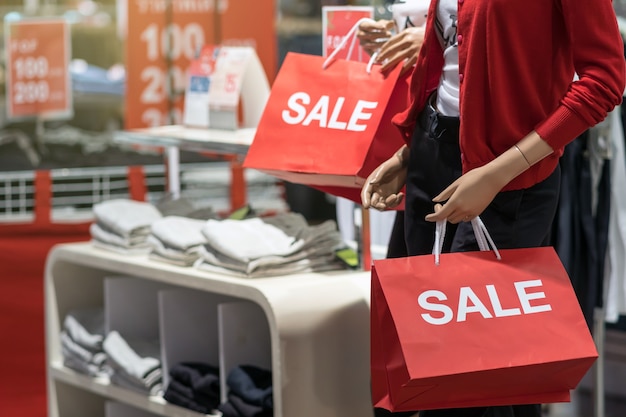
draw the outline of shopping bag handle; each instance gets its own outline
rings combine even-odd
[[[486,251],[493,250],[497,259],[501,261],[501,256],[497,248],[486,227],[478,215],[477,217],[471,220],[471,223],[480,251]],[[435,240],[433,248],[433,253],[435,256],[435,264],[440,265],[440,255],[443,249],[443,245],[446,232],[446,228],[447,220],[444,220],[436,222],[435,236]]]
[[[331,53],[322,64],[322,68],[326,69],[334,60],[338,54],[346,45],[349,39],[351,42],[347,55],[348,60],[352,55],[353,51],[356,44],[356,32],[358,28],[362,23],[367,22],[375,23],[375,20],[370,18],[361,18],[356,22],[339,44]],[[374,63],[378,55],[378,52],[375,52],[370,58],[365,71],[369,74]]]

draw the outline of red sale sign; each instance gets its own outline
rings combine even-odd
[[[39,117],[48,119],[72,117],[73,112],[72,107],[71,84],[69,72],[70,45],[69,26],[65,20],[53,18],[33,18],[23,20],[5,21],[5,38],[7,78],[7,118],[12,119]]]
[[[353,27],[362,18],[374,18],[374,8],[366,6],[325,6],[322,8],[323,56],[327,56],[337,49]],[[363,62],[368,62],[370,56],[360,47],[358,39],[354,38],[348,39],[343,51],[338,52],[337,58],[353,60]]]
[[[275,25],[276,17],[276,0],[231,0],[222,2],[224,7],[219,9],[220,13],[221,44],[232,46],[249,46],[254,48],[261,62],[270,83],[274,80],[277,68],[277,46]]]
[[[274,22],[276,9],[274,0],[125,0],[127,16],[121,20],[126,21],[126,50],[127,84],[125,111],[125,125],[126,129],[152,127],[170,124],[182,124],[183,118],[187,71],[192,60],[196,58],[204,46],[211,45],[248,46],[255,48],[269,79],[273,79],[277,64]]]
[[[153,127],[169,124],[180,124],[183,118],[184,98],[188,66],[204,46],[215,42],[213,30],[214,14],[214,1],[208,0],[128,0],[128,22],[126,48],[127,82],[125,128]]]

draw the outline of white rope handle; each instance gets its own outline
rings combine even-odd
[[[498,260],[501,260],[501,255],[482,220],[478,216],[471,220],[471,224],[479,247],[480,251],[488,251],[492,250]],[[440,255],[443,249],[443,245],[446,231],[447,220],[443,220],[436,223],[435,236],[435,241],[433,247],[433,253],[435,257],[435,264],[440,265]]]
[[[440,260],[440,255],[443,249],[444,239],[445,238],[447,221],[445,220],[436,222],[435,237],[435,242],[433,248],[433,253],[435,256],[435,264],[439,266]]]
[[[481,233],[482,231],[482,238],[484,243],[484,247],[483,251],[489,251],[490,246],[495,254],[497,259],[501,261],[501,256],[498,249],[495,244],[486,227],[478,215],[477,217],[472,220],[472,226],[477,225]]]
[[[376,23],[374,19],[368,18],[360,18],[353,26],[348,33],[344,36],[339,44],[331,53],[322,64],[322,68],[325,70],[336,57],[340,50],[344,48],[349,40],[351,40],[351,44],[347,56],[348,60],[351,57],[356,43],[356,32],[361,23],[368,22]],[[370,60],[372,64],[375,60],[375,53]],[[368,74],[371,70],[371,66],[368,62]]]
[[[375,63],[377,58],[379,54],[379,51],[377,51],[373,53],[368,62],[366,69],[367,74],[370,74],[374,63]]]

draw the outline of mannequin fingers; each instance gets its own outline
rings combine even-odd
[[[380,69],[380,71],[384,73],[385,72],[395,67],[399,64],[399,60],[395,59],[396,60],[389,60],[384,62]]]
[[[375,191],[374,190],[371,194],[371,198],[369,202],[369,207],[379,209],[385,205],[384,200],[379,192]]]
[[[445,189],[438,195],[436,197],[431,200],[434,202],[443,202],[449,199],[457,188],[457,180]]]
[[[455,214],[452,218],[448,218],[448,222],[455,224],[463,222],[469,222],[473,220],[476,216],[471,215]]]
[[[371,199],[369,193],[369,192],[362,191],[361,196],[361,203],[363,207],[363,208],[367,209],[370,208],[371,204]]]
[[[407,54],[407,49],[403,44],[394,43],[393,38],[383,45],[380,50],[378,59],[383,60],[390,59],[398,55],[402,55]]]
[[[364,208],[368,208],[372,205],[372,201],[374,194],[373,190],[372,183],[371,181],[367,181],[365,185],[362,187],[361,192],[361,199],[362,205]]]
[[[379,48],[384,44],[390,39],[391,33],[387,31],[375,32],[357,31],[357,38],[361,44],[365,43],[369,43],[376,44]]]
[[[435,204],[433,213],[427,215],[425,218],[426,221],[435,222],[445,220],[447,220],[452,223],[456,220],[458,216],[455,209],[452,205],[440,204]]]
[[[379,192],[374,192],[371,197],[367,205],[363,204],[363,208],[373,208],[382,211],[398,206],[403,200],[404,194],[402,193],[388,195],[385,199],[382,194],[377,193]]]
[[[406,59],[403,65],[403,67],[401,71],[401,75],[402,75],[411,70],[412,70],[417,60],[417,56],[413,54],[410,58]]]
[[[400,193],[390,195],[385,199],[385,203],[388,208],[393,208],[399,205],[403,200],[404,195],[402,192],[398,192]]]
[[[389,31],[395,26],[395,22],[392,20],[381,19],[377,21],[369,21],[369,20],[362,22],[359,26],[359,30],[364,31],[372,32],[376,32]]]

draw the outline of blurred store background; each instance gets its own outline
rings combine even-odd
[[[120,36],[119,13],[124,2],[113,0],[3,0],[0,6],[0,100],[0,222],[22,222],[32,217],[34,201],[34,171],[50,170],[54,187],[52,207],[56,218],[89,216],[89,206],[122,191],[116,187],[123,188],[123,166],[145,166],[150,199],[161,198],[166,189],[163,156],[159,149],[114,142],[114,132],[124,127],[125,58],[124,41]],[[7,76],[4,50],[5,22],[11,18],[48,17],[65,17],[71,26],[71,62],[70,67],[74,115],[64,120],[7,120],[5,83]],[[288,51],[322,55],[322,34],[321,10],[324,5],[373,5],[379,17],[389,14],[387,1],[291,0],[276,1],[276,21],[263,23],[273,27],[276,33],[277,69]],[[274,208],[284,207],[301,212],[314,221],[335,216],[334,200],[330,196],[301,185],[278,183],[273,179],[247,171],[250,201]],[[182,151],[181,156],[181,185],[183,194],[193,199],[210,198],[219,207],[225,204],[228,184],[223,181],[228,164],[196,153]]]
[[[45,353],[43,280],[46,256],[51,247],[60,243],[88,240],[93,205],[108,199],[128,197],[134,187],[149,200],[154,202],[168,197],[167,170],[162,149],[116,142],[114,133],[125,128],[125,93],[127,89],[126,43],[121,34],[124,0],[0,0],[0,332],[5,335],[0,353],[0,417],[41,417],[46,415]],[[47,120],[31,117],[19,119],[7,117],[7,92],[8,72],[5,47],[7,23],[18,19],[62,17],[69,23],[71,51],[70,64],[72,117]],[[258,2],[249,0],[180,0],[190,4],[195,2],[217,7],[244,5],[254,10],[262,4],[274,4],[274,19],[267,19],[253,24],[275,34],[274,67],[278,68],[287,51],[321,54],[322,48],[320,12],[323,5],[372,4],[368,1],[350,2],[310,0],[267,0]],[[315,221],[335,216],[334,200],[328,196],[306,187],[283,183],[260,173],[245,171],[247,200],[258,210],[295,210]],[[217,211],[229,209],[230,161],[210,155],[180,150],[181,195],[203,206],[210,205]],[[141,4],[157,5],[171,0],[149,0]],[[379,12],[385,14],[384,1],[380,0]]]
[[[87,240],[88,236],[86,225],[92,218],[91,206],[107,199],[128,196],[133,185],[140,181],[148,200],[157,201],[167,197],[167,170],[162,149],[114,141],[115,132],[125,127],[126,57],[125,42],[121,34],[121,11],[126,0],[0,0],[0,145],[0,332],[3,336],[0,354],[0,417],[43,417],[46,409],[43,314],[43,274],[45,258],[50,247],[60,242]],[[49,120],[30,118],[15,120],[7,116],[7,73],[5,43],[7,21],[32,17],[64,17],[70,24],[71,61],[70,68],[73,114],[68,118]],[[376,17],[389,17],[389,0],[275,0],[275,21],[257,22],[260,27],[268,26],[275,34],[275,68],[279,68],[287,52],[297,52],[322,55],[322,7],[334,5],[374,6]],[[245,172],[247,198],[254,208],[261,210],[290,210],[302,213],[311,223],[336,217],[335,198],[302,185],[286,183],[257,172]],[[217,211],[229,209],[230,161],[210,155],[182,150],[180,154],[181,172],[181,195],[199,204],[213,206]],[[258,0],[196,0],[210,3],[217,7],[240,2],[254,9]],[[612,0],[621,22],[626,22],[626,0]],[[587,417],[592,415],[593,403],[588,395],[580,400]],[[553,417],[580,417],[569,407],[560,414],[555,409]],[[624,417],[623,401],[619,401],[620,409],[606,417]],[[621,350],[612,354],[625,362],[626,354]],[[143,0],[149,3],[168,2],[173,0]],[[615,384],[624,393],[623,379]],[[626,345],[626,336],[615,344]]]

